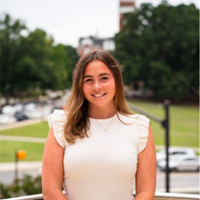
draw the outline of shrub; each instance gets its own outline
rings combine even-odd
[[[36,177],[32,177],[29,175],[25,175],[23,178],[18,180],[14,180],[13,184],[11,185],[5,185],[1,183],[0,184],[0,198],[8,198],[20,196],[24,196],[29,195],[38,194],[42,193],[41,178],[40,176]]]

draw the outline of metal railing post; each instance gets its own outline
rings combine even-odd
[[[131,109],[139,113],[144,115],[158,123],[165,129],[165,139],[166,157],[166,181],[165,179],[166,185],[166,192],[169,192],[170,188],[169,171],[169,151],[168,153],[169,145],[169,125],[170,119],[169,112],[170,102],[169,100],[165,100],[163,103],[165,112],[165,119],[163,120],[152,114],[134,105],[129,103],[128,105],[130,108]]]
[[[15,152],[15,177],[16,185],[18,185],[18,162],[17,153],[17,149]]]
[[[170,102],[169,100],[165,100],[164,102],[165,114],[165,119],[164,123],[165,131],[165,138],[166,154],[166,192],[169,192],[170,188],[170,184],[169,175],[170,171],[169,170],[169,150],[168,152],[169,148],[169,110]]]

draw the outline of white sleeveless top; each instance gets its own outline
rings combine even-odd
[[[53,114],[48,117],[49,125],[53,127],[55,137],[60,146],[64,148],[64,181],[64,189],[68,200],[133,200],[134,182],[135,176],[137,169],[138,155],[145,147],[147,142],[148,134],[149,119],[142,115],[134,114],[129,117],[119,114],[120,119],[124,122],[130,125],[123,124],[116,115],[107,133],[105,132],[95,119],[90,118],[90,130],[89,137],[82,139],[76,139],[75,144],[69,144],[65,139],[63,133],[63,128],[66,118],[66,116],[63,110],[54,110]],[[112,119],[113,118],[97,120],[104,128],[108,127]]]

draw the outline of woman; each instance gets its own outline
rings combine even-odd
[[[155,191],[156,179],[156,164],[155,149],[151,129],[149,125],[149,120],[144,116],[136,114],[131,114],[127,107],[124,96],[122,76],[119,65],[111,55],[104,51],[101,50],[90,52],[81,58],[77,64],[74,73],[72,91],[64,110],[55,110],[53,114],[49,117],[50,130],[44,150],[42,176],[43,198],[49,200],[122,200],[134,200],[133,193],[135,184],[135,200],[153,200]],[[65,194],[62,191],[64,186]]]

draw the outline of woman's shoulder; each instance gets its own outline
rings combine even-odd
[[[60,109],[54,109],[53,113],[47,118],[49,125],[50,126],[56,123],[61,122],[65,122],[66,120],[66,115],[64,111]]]
[[[49,127],[53,126],[53,132],[55,137],[57,141],[60,145],[61,147],[65,148],[67,147],[67,143],[64,136],[64,127],[66,120],[66,115],[64,111],[62,110],[55,109],[53,112],[48,118]]]
[[[149,122],[149,120],[146,116],[139,114],[135,113],[137,114],[125,114],[127,115],[121,114],[119,113],[118,115],[120,119],[126,123],[141,124],[145,124]]]
[[[144,150],[145,147],[147,143],[147,141],[149,130],[148,132],[149,122],[150,121],[146,116],[139,114],[132,114],[128,115],[119,115],[122,117],[120,117],[124,122],[134,126],[137,133],[138,139],[138,153],[139,153]]]

